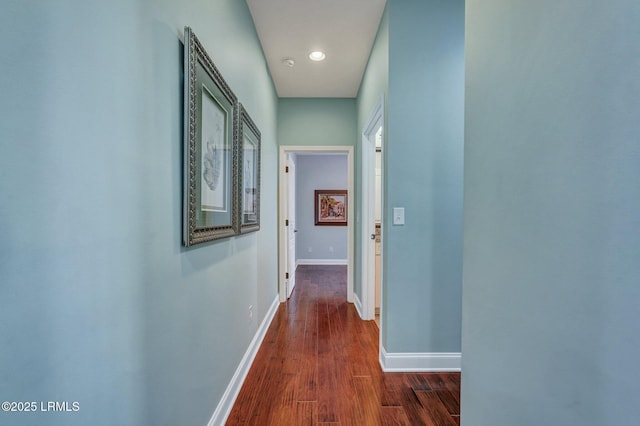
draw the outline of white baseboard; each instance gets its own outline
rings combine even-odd
[[[364,318],[363,313],[363,308],[362,303],[357,294],[354,291],[354,303],[353,301],[356,310],[361,320],[362,319]]]
[[[297,259],[297,265],[348,265],[348,259]]]
[[[388,372],[457,372],[461,371],[461,353],[387,353],[384,347],[381,347],[380,362],[383,371]]]
[[[250,344],[248,348],[212,416],[207,425],[212,426],[224,425],[229,415],[255,357],[269,327],[279,306],[279,299],[277,295],[273,302]]]

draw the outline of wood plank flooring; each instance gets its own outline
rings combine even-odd
[[[295,289],[289,301],[281,305],[265,337],[227,421],[226,425],[365,425],[408,425],[451,426],[460,424],[460,373],[383,373],[378,362],[378,329],[374,321],[362,321],[352,304],[346,303],[346,266],[300,266],[297,271]]]

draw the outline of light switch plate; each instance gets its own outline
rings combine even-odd
[[[404,225],[405,223],[405,209],[402,207],[396,207],[394,208],[393,209],[393,225]]]

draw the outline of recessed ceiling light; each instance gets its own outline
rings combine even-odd
[[[326,58],[326,54],[322,51],[314,51],[309,54],[309,58],[313,61],[321,61],[325,59]]]
[[[288,67],[293,68],[295,64],[295,61],[291,58],[286,58],[282,60],[282,63]]]

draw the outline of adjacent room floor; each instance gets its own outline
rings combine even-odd
[[[447,426],[460,424],[460,373],[383,373],[378,360],[379,333],[375,321],[364,321],[360,319],[353,305],[346,302],[346,266],[300,266],[297,271],[295,288],[289,301],[280,306],[271,324],[228,419],[227,425],[317,425],[328,424],[365,426],[372,425],[440,425]]]

